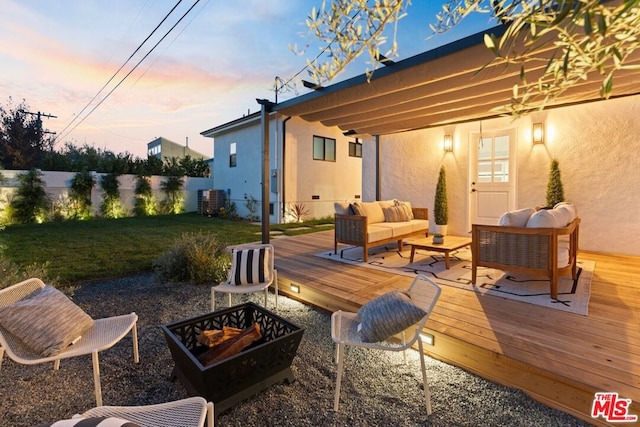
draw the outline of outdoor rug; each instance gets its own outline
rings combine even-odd
[[[331,249],[315,255],[319,257],[336,261],[413,277],[418,274],[423,274],[435,280],[438,284],[529,303],[587,316],[591,282],[595,265],[593,261],[578,260],[578,278],[575,282],[570,275],[560,276],[558,287],[558,300],[550,298],[549,279],[510,273],[490,268],[478,267],[476,286],[471,284],[471,248],[464,248],[450,253],[450,269],[446,271],[444,254],[425,250],[416,250],[414,262],[410,263],[411,246],[406,244],[400,252],[395,244],[369,248],[368,262],[364,263],[362,248],[352,246],[339,248],[336,255]]]

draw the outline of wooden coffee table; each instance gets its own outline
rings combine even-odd
[[[450,261],[449,256],[450,252],[471,245],[472,239],[468,237],[456,236],[445,236],[443,244],[434,244],[432,235],[431,237],[426,237],[406,239],[405,243],[411,245],[411,249],[410,262],[413,263],[416,249],[422,249],[444,253],[446,269],[450,269]]]

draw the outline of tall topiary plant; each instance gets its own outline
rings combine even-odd
[[[434,219],[436,225],[448,225],[448,209],[447,198],[446,179],[446,175],[444,166],[441,166],[437,183],[435,196],[434,207]],[[442,234],[446,234],[440,231],[436,231]]]
[[[552,207],[561,202],[564,201],[564,194],[560,171],[559,167],[559,163],[557,159],[553,159],[551,162],[549,176],[546,193],[546,202],[547,206]]]

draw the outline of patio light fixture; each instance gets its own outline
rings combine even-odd
[[[445,134],[444,137],[443,143],[443,147],[445,152],[452,152],[453,150],[453,144],[452,135],[450,134]]]
[[[544,124],[542,123],[534,123],[532,127],[532,142],[535,144],[543,144],[545,143],[544,136]]]

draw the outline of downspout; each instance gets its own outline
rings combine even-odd
[[[281,160],[282,164],[280,177],[281,187],[281,197],[282,207],[281,220],[284,221],[286,210],[285,190],[286,178],[285,170],[286,152],[286,122],[293,117],[290,116],[283,120],[282,125],[282,151]]]

